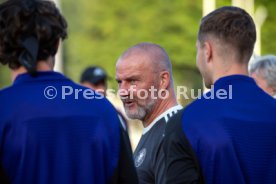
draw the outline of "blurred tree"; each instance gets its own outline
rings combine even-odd
[[[195,67],[195,43],[199,21],[202,15],[202,5],[201,0],[191,1],[186,0],[182,1],[155,0],[149,1],[144,0],[138,1],[127,1],[95,0],[91,1],[83,0],[79,0],[77,4],[74,0],[67,1],[63,1],[63,10],[69,22],[70,29],[69,36],[71,36],[65,45],[66,59],[65,72],[77,81],[80,73],[83,68],[88,65],[99,65],[105,68],[111,76],[115,76],[115,63],[120,54],[128,47],[140,42],[147,41],[157,43],[163,46],[168,52],[172,60],[176,85],[186,85],[189,87],[201,88],[201,78]],[[221,0],[217,2],[217,7],[227,5],[231,5],[231,0]],[[267,47],[263,47],[265,51],[273,53],[273,49],[268,49]],[[116,86],[115,82],[111,82],[112,87]],[[270,12],[272,18],[275,13]],[[263,38],[268,37],[264,34]]]
[[[9,85],[10,83],[11,85],[11,79],[10,74],[8,68],[4,66],[1,64],[0,65],[0,89],[4,87]],[[0,3],[4,2],[4,0],[0,0]]]
[[[110,76],[114,79],[115,73],[115,64],[117,59],[124,50],[131,46],[140,42],[153,42],[161,45],[166,49],[171,58],[173,66],[175,81],[175,85],[185,85],[192,88],[202,88],[202,81],[200,75],[196,69],[195,64],[195,57],[196,53],[195,44],[199,22],[202,15],[202,0],[196,0],[192,1],[188,0],[177,1],[161,0],[154,0],[126,1],[120,0],[116,1],[110,0],[60,0],[63,13],[68,21],[69,25],[69,39],[65,41],[63,52],[64,60],[64,73],[77,82],[79,81],[79,76],[83,69],[90,65],[99,65],[106,69]],[[275,31],[276,13],[273,8],[276,7],[276,1],[272,0],[256,0],[256,7],[261,4],[268,8],[268,17],[262,29],[262,54],[275,53],[276,42],[271,38]],[[10,82],[7,70],[0,66],[0,88],[9,84]],[[231,5],[231,0],[220,0],[215,4],[219,7],[225,5]],[[110,80],[110,87],[116,87],[116,81]],[[185,99],[181,99],[184,104],[189,103]]]
[[[138,1],[127,1],[95,0],[91,1],[81,0],[77,2],[72,0],[70,1],[63,1],[63,10],[69,22],[69,39],[65,45],[66,59],[65,72],[71,76],[74,80],[78,80],[79,75],[81,71],[85,66],[94,64],[99,65],[105,68],[111,76],[115,76],[115,64],[117,59],[125,49],[133,45],[144,41],[157,43],[163,46],[168,52],[174,65],[178,65],[190,67],[194,67],[196,31],[201,14],[200,1],[188,1],[184,2],[180,1],[156,0],[148,1],[144,0]],[[112,83],[113,88],[116,83]]]
[[[11,84],[11,78],[10,73],[7,67],[0,64],[0,89],[7,86]]]

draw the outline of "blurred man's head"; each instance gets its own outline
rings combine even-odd
[[[264,56],[256,58],[250,66],[249,71],[250,75],[254,78],[256,82],[259,86],[261,88],[267,93],[270,95],[275,97],[276,99],[276,56],[270,55],[266,55],[268,56]]]
[[[13,70],[17,69],[23,66],[28,70],[35,70],[37,62],[43,61],[47,61],[50,57],[54,58],[57,51],[60,39],[65,39],[67,35],[67,25],[66,21],[52,1],[32,0],[8,0],[0,5],[0,62],[5,65],[6,64]],[[54,60],[53,58],[50,63],[52,68],[54,64]]]
[[[126,112],[127,116],[132,119],[138,119],[143,121],[147,121],[155,111],[158,107],[158,106],[162,101],[171,100],[172,96],[174,96],[173,85],[172,72],[172,68],[170,60],[166,52],[163,48],[158,45],[150,43],[141,43],[134,46],[125,51],[118,60],[116,66],[116,79],[118,83],[121,98],[123,102]],[[163,90],[167,90],[170,96],[165,99],[159,98],[167,94]],[[153,89],[151,93],[151,89]]]
[[[197,65],[204,79],[206,87],[210,87],[215,81],[217,70],[225,70],[225,74],[229,70],[233,70],[233,65],[237,68],[241,67],[244,70],[246,70],[249,60],[253,52],[254,46],[256,39],[256,32],[255,25],[253,20],[247,12],[240,8],[236,7],[222,7],[212,12],[206,16],[202,18],[198,34],[197,47]]]
[[[107,85],[107,75],[105,71],[100,67],[94,66],[90,67],[89,67],[84,70],[81,76],[80,83],[81,81],[81,84],[96,91],[105,95],[106,95]]]

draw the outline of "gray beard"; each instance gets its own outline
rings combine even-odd
[[[145,117],[148,113],[152,112],[152,108],[153,109],[156,102],[156,100],[152,99],[147,103],[148,104],[144,107],[139,106],[139,105],[138,103],[137,111],[135,112],[131,112],[127,110],[129,109],[125,109],[126,113],[126,115],[129,117],[127,118],[133,119],[137,119],[143,121]]]

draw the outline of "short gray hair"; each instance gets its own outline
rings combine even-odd
[[[251,66],[249,68],[249,72],[251,76],[254,73],[258,74],[266,80],[268,86],[272,87],[276,87],[276,56],[272,55],[267,55],[265,56],[257,57],[253,62]]]
[[[172,67],[172,65],[169,57],[167,53],[164,48],[157,44],[148,42],[143,42],[138,44],[137,44],[129,48],[122,54],[118,60],[125,58],[134,53],[138,54],[140,50],[141,51],[145,54],[148,54],[155,63],[153,64],[154,68],[155,70],[156,68],[159,72],[165,70],[169,71],[170,75],[170,79],[172,83],[173,82]]]

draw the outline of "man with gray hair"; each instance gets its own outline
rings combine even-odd
[[[165,167],[165,158],[162,146],[163,146],[163,139],[166,125],[170,118],[180,110],[182,106],[177,104],[176,96],[175,96],[172,73],[172,68],[170,60],[165,50],[157,44],[149,43],[140,43],[126,50],[117,61],[116,68],[116,79],[118,83],[120,94],[127,116],[132,119],[138,119],[142,121],[144,128],[142,136],[134,153],[135,165],[138,173],[139,183],[146,184],[161,184],[165,183],[165,175],[164,171]]]
[[[250,76],[254,78],[259,87],[265,91],[267,93],[275,98],[276,98],[276,56],[272,55],[267,55],[265,56],[257,57],[250,66],[249,69]]]

